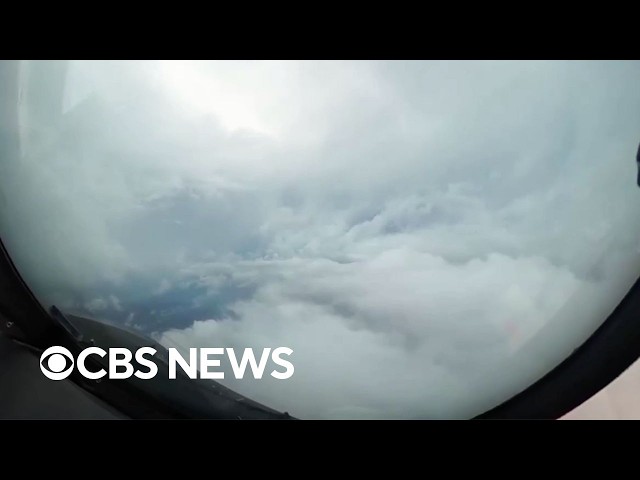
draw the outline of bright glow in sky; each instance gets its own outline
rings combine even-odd
[[[77,62],[29,62],[23,69],[23,100],[20,106],[22,154],[0,166],[0,190],[6,200],[0,213],[0,232],[21,272],[44,304],[144,331],[170,347],[292,347],[296,374],[288,381],[224,381],[228,386],[267,405],[303,418],[465,418],[497,405],[539,378],[585,340],[620,301],[640,272],[640,197],[635,160],[640,130],[640,62],[444,62]]]
[[[191,61],[166,61],[160,63],[157,75],[167,90],[167,95],[175,95],[178,100],[184,103],[184,108],[192,110],[200,114],[209,114],[215,116],[224,128],[232,132],[238,130],[250,130],[265,135],[272,133],[267,110],[271,92],[268,85],[256,89],[255,75],[260,75],[260,71],[244,76],[233,75],[238,69],[227,68],[225,63],[213,64],[224,68],[205,70],[199,67],[207,65]]]

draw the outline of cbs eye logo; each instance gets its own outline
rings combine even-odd
[[[74,365],[74,360],[72,354],[66,348],[59,346],[52,346],[43,352],[40,358],[40,367],[43,374],[48,378],[52,380],[62,380],[68,377],[72,372]]]

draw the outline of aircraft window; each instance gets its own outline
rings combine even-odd
[[[169,347],[291,347],[295,373],[289,380],[224,378],[220,383],[256,401],[299,418],[467,418],[482,413],[531,385],[578,348],[617,306],[640,275],[640,194],[636,156],[640,129],[640,63],[620,61],[218,61],[30,61],[20,63],[19,154],[0,163],[0,235],[20,273],[43,305],[136,330]]]

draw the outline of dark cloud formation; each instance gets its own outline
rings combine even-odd
[[[33,127],[38,109],[26,94],[20,117],[25,130],[22,156],[6,167],[0,184],[5,197],[2,231],[19,268],[44,303],[55,303],[73,312],[141,328],[167,345],[183,348],[214,346],[293,347],[296,372],[290,381],[225,381],[230,387],[276,408],[307,418],[460,418],[479,413],[519,391],[563,358],[597,327],[632,285],[639,268],[640,200],[634,159],[640,130],[640,65],[636,62],[72,62],[67,70],[61,121]],[[24,71],[32,92],[47,78],[31,66]]]

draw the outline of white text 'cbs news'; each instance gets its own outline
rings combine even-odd
[[[44,351],[40,358],[40,367],[44,375],[51,380],[62,380],[70,376],[74,368],[87,379],[98,380],[104,377],[111,379],[127,379],[133,376],[145,380],[154,378],[159,372],[158,365],[151,359],[158,351],[152,347],[142,347],[132,352],[129,348],[114,347],[106,350],[95,346],[88,347],[82,350],[75,359],[69,350],[61,346],[52,346]],[[249,369],[254,379],[262,379],[270,361],[277,366],[267,374],[276,379],[283,380],[292,377],[295,368],[291,362],[283,358],[291,355],[294,351],[286,346],[276,348],[264,348],[258,358],[252,348],[245,348],[241,355],[237,355],[233,348],[189,348],[189,358],[184,358],[176,348],[168,348],[168,356],[162,360],[168,364],[168,379],[177,379],[178,368],[191,379],[209,379],[218,380],[226,378],[222,368],[222,361],[227,361],[236,379],[243,379]],[[97,371],[88,370],[84,363],[91,355],[107,359],[108,371],[102,368]],[[143,369],[135,369],[133,361]]]

